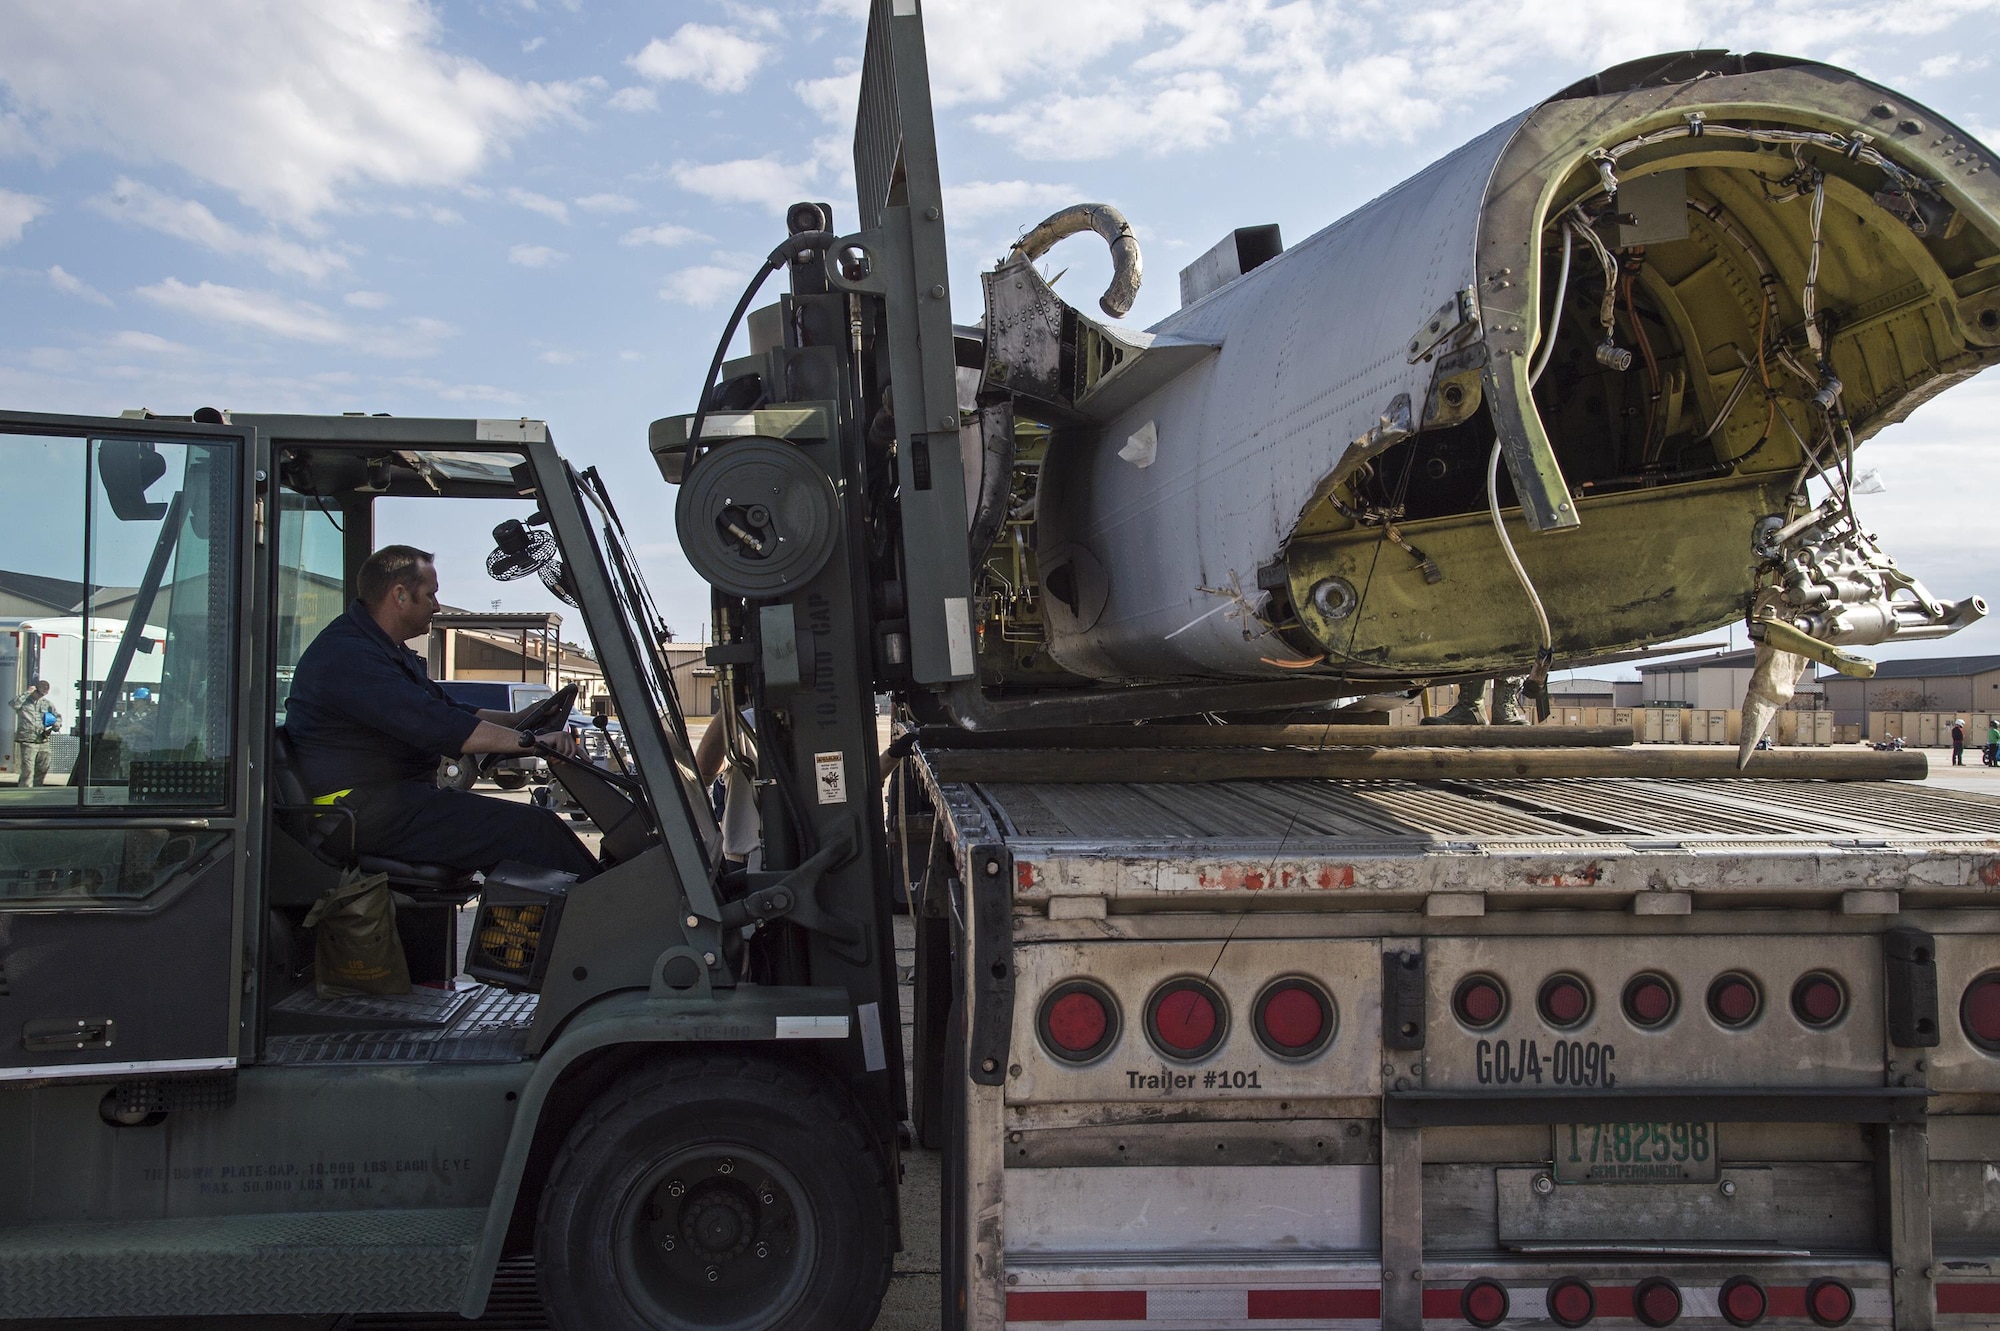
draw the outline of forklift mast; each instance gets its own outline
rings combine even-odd
[[[729,761],[755,766],[762,861],[722,877],[727,916],[765,925],[749,947],[742,977],[766,984],[830,986],[848,990],[858,1019],[852,1089],[886,1124],[903,1115],[903,1073],[896,1007],[876,699],[932,689],[973,675],[966,502],[943,220],[921,18],[905,0],[878,0],[870,25],[855,146],[861,230],[840,236],[831,205],[804,201],[788,211],[788,235],[746,292],[726,330],[699,411],[655,422],[650,444],[665,477],[679,487],[676,516],[684,551],[714,589],[712,663],[718,670]],[[790,281],[779,302],[749,316],[750,355],[722,359],[760,285],[781,267]]]

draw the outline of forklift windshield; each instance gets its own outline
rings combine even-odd
[[[632,643],[648,696],[649,712],[667,728],[668,751],[686,804],[712,854],[718,838],[711,806],[702,789],[683,712],[664,647],[673,637],[639,571],[638,560],[600,477],[593,467],[580,473],[567,468],[573,489],[589,520],[595,555],[607,571],[619,622]],[[644,717],[628,710],[622,714],[627,725],[644,723]]]

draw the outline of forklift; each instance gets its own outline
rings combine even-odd
[[[761,753],[802,755],[775,791],[768,851],[754,874],[723,860],[663,648],[667,636],[611,496],[595,471],[566,464],[540,422],[201,413],[186,418],[0,415],[0,453],[49,480],[42,514],[0,547],[9,571],[84,587],[80,612],[100,640],[79,680],[52,681],[71,741],[46,784],[0,786],[0,1161],[0,1316],[12,1318],[449,1311],[478,1316],[501,1258],[532,1252],[549,1315],[565,1328],[865,1327],[873,1321],[898,1244],[897,1129],[905,1102],[876,753],[866,568],[830,560],[778,618],[769,606],[717,654],[740,679],[755,675]],[[542,754],[600,837],[601,871],[586,881],[510,863],[481,876],[355,853],[293,768],[282,722],[291,670],[319,628],[347,608],[379,499],[490,503],[500,556],[532,564],[582,615],[631,751],[627,770]],[[410,995],[321,997],[305,915],[348,869],[387,874],[414,983]],[[860,422],[833,401],[792,411],[791,475],[829,495],[861,473]],[[795,664],[781,680],[731,653],[780,650]],[[551,726],[568,718],[572,688],[546,701]],[[143,652],[149,698],[134,702],[133,661]],[[460,907],[478,908],[460,967]]]

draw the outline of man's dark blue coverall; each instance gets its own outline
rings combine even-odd
[[[359,600],[318,635],[299,660],[288,701],[285,725],[305,782],[316,799],[340,793],[340,802],[355,811],[357,852],[481,872],[508,860],[590,876],[598,866],[555,812],[436,786],[435,773],[440,757],[458,754],[479,723],[476,708],[452,701],[428,675],[424,660],[385,633]]]

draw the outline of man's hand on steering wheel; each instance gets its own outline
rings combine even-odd
[[[543,746],[564,757],[575,757],[579,743],[567,732],[566,723],[578,692],[577,685],[571,684],[538,703],[515,714],[485,713],[462,753],[468,757],[477,756],[478,771],[484,774],[499,759],[537,752],[537,746]]]
[[[564,757],[573,758],[578,756],[581,746],[575,735],[565,728],[536,735],[537,742]]]

